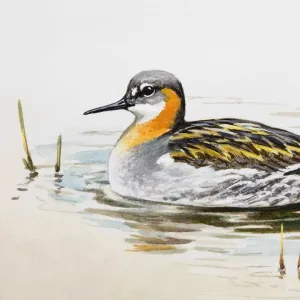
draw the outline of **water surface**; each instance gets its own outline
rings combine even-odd
[[[296,281],[289,288],[291,298],[300,294],[296,269],[300,245],[300,208],[296,206],[272,209],[248,210],[239,210],[216,208],[211,210],[194,207],[126,199],[116,195],[111,191],[107,177],[107,161],[114,144],[120,135],[121,131],[111,131],[91,130],[68,135],[63,145],[62,172],[55,176],[51,157],[55,156],[56,144],[37,145],[31,154],[40,162],[38,176],[34,178],[28,177],[18,184],[16,194],[11,196],[13,200],[20,200],[22,194],[28,190],[34,191],[40,209],[75,214],[82,218],[83,226],[92,226],[112,232],[116,230],[122,232],[127,251],[148,253],[146,255],[165,255],[176,264],[184,266],[184,271],[197,275],[204,275],[219,279],[229,279],[229,286],[238,286],[247,289],[255,287],[259,288],[270,289],[276,294],[276,288],[281,288],[277,281],[282,279],[278,272],[280,225],[284,224],[285,237],[284,250],[288,272]],[[266,115],[280,124],[288,124],[289,130],[297,130],[289,118],[299,117],[299,112],[285,111],[281,105],[269,103],[265,104],[253,103],[236,99],[225,99],[226,107],[245,110],[249,107],[263,106],[266,110]],[[197,99],[204,107],[225,105],[221,102],[205,99]]]

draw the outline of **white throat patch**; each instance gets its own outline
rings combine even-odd
[[[149,104],[147,103],[143,104],[139,104],[128,108],[128,110],[132,112],[136,117],[136,120],[138,124],[144,123],[149,121],[155,118],[162,112],[165,107],[165,103],[166,102],[162,101],[161,102],[154,104]]]

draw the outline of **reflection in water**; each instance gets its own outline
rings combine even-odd
[[[38,175],[38,173],[36,172],[32,173],[30,173],[25,179],[23,183],[18,184],[17,191],[21,192],[25,192],[28,191],[29,187],[36,179]],[[11,200],[19,200],[20,198],[20,196],[15,196],[11,197]]]
[[[58,195],[62,192],[60,191],[65,187],[62,185],[62,181],[63,175],[56,173],[55,173],[54,177],[55,177],[54,181],[54,185],[56,189],[54,191],[56,195]]]

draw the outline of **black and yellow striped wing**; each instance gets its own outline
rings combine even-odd
[[[241,168],[252,168],[269,171],[281,169],[293,164],[300,163],[300,136],[284,130],[270,127],[260,123],[235,119],[217,119],[215,120],[207,120],[196,122],[185,123],[182,127],[176,130],[170,138],[169,144],[172,158],[177,162],[184,162],[196,167],[211,166],[216,169]]]

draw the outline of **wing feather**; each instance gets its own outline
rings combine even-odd
[[[216,169],[235,168],[253,168],[270,171],[284,168],[292,164],[300,163],[300,136],[295,134],[281,129],[270,127],[260,123],[234,119],[220,119],[216,120],[207,120],[203,121],[186,123],[180,128],[176,130],[170,138],[169,145],[171,151],[171,155],[175,161],[187,163],[196,167],[206,166],[210,165]]]

